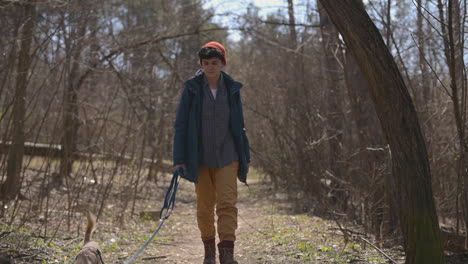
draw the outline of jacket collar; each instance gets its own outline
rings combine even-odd
[[[203,87],[203,83],[204,73],[201,69],[196,72],[194,76],[187,80],[186,83],[188,90],[194,94],[198,94],[198,93]],[[238,93],[243,86],[241,83],[236,81],[226,73],[222,71],[221,74],[222,74],[227,87],[230,92],[231,95]]]

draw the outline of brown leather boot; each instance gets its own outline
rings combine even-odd
[[[221,264],[238,264],[238,263],[234,258],[234,241],[228,241],[226,240],[219,243],[218,242],[219,259]]]
[[[207,240],[203,240],[205,255],[204,259],[203,264],[216,264],[216,249],[215,238]]]

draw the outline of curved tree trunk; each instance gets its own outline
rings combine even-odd
[[[327,1],[321,0],[323,6],[342,35],[349,49],[354,56],[369,83],[370,92],[384,133],[391,150],[393,175],[390,180],[395,188],[396,198],[399,211],[400,224],[404,237],[406,257],[406,263],[410,264],[444,263],[444,258],[435,207],[432,193],[430,168],[426,148],[413,103],[400,73],[378,30],[358,0]]]

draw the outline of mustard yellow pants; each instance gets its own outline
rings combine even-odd
[[[237,228],[237,218],[238,210],[236,206],[237,200],[237,181],[238,161],[235,161],[230,164],[222,168],[199,168],[199,175],[198,184],[194,184],[197,196],[197,220],[202,240],[214,239],[216,235],[214,211],[216,206],[217,224],[217,230],[220,241],[228,240],[232,242],[236,240],[235,232]]]

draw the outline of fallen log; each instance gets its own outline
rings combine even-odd
[[[62,145],[58,144],[51,144],[28,142],[23,143],[25,147],[24,154],[29,156],[46,157],[56,159],[62,158]],[[135,159],[130,156],[113,153],[97,152],[93,153],[91,152],[77,151],[74,155],[74,159],[81,161],[86,161],[91,159],[96,160],[119,161],[125,164],[129,162],[135,161]],[[172,173],[172,165],[168,162],[164,161],[159,164],[155,161],[149,158],[144,158],[143,163],[147,165],[157,166],[156,170],[162,172]],[[12,142],[9,141],[5,142],[0,141],[0,155],[6,155],[10,150],[12,146]]]

